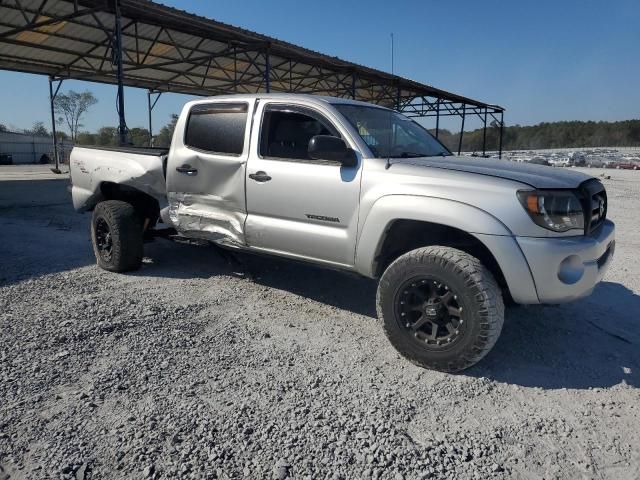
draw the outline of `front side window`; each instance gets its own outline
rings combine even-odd
[[[260,157],[306,160],[312,160],[308,154],[308,145],[311,138],[317,135],[328,135],[340,137],[337,131],[328,120],[313,110],[302,107],[282,105],[267,105],[264,111],[260,142]]]
[[[189,113],[184,142],[187,146],[208,152],[230,155],[240,155],[243,151],[248,108],[248,103],[213,103],[209,104],[199,104],[192,107]]]
[[[343,115],[356,130],[370,149],[373,155],[378,158],[410,158],[451,155],[450,151],[425,129],[415,122],[401,114],[388,109],[349,104],[334,104],[335,108]]]

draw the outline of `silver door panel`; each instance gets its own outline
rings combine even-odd
[[[344,266],[354,265],[361,172],[360,162],[356,167],[344,167],[336,163],[266,158],[259,157],[259,134],[252,138],[247,173],[264,172],[272,178],[265,182],[258,182],[248,178],[246,187],[248,216],[245,224],[246,240],[251,247],[285,255]],[[349,137],[340,124],[333,119],[331,112],[320,110],[314,107],[336,127],[350,145]],[[256,114],[254,128],[259,128],[266,101]]]

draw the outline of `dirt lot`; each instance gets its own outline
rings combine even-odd
[[[244,257],[242,267],[227,264],[213,249],[159,242],[148,245],[146,262],[139,272],[123,276],[102,271],[95,266],[88,237],[88,216],[75,214],[69,204],[64,181],[36,175],[25,181],[0,171],[0,240],[0,479],[11,478],[393,478],[585,478],[638,479],[640,468],[640,172],[609,171],[610,216],[617,222],[617,251],[611,270],[591,298],[565,306],[521,307],[508,310],[504,331],[494,351],[476,367],[458,376],[421,370],[399,357],[386,340],[374,312],[374,282],[284,261]]]

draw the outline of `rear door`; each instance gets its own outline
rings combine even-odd
[[[315,135],[331,135],[341,137],[352,148],[356,148],[340,119],[329,109],[297,102],[260,101],[254,121],[254,132],[247,172],[247,212],[246,231],[247,241],[252,247],[288,256],[324,262],[341,266],[353,266],[354,260],[361,173],[361,155],[357,152],[358,164],[354,167],[346,167],[335,161],[312,160],[307,153],[308,141]]]
[[[167,189],[171,218],[178,231],[189,235],[231,245],[245,245],[243,225],[246,217],[245,190],[245,177],[250,135],[249,121],[255,100],[231,101],[227,100],[215,101],[208,100],[185,106],[176,127],[167,165]]]

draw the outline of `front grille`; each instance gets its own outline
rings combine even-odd
[[[602,224],[606,218],[607,210],[607,197],[605,188],[599,180],[595,179],[591,179],[583,183],[580,188],[583,195],[582,201],[585,217],[585,235],[595,232]]]

